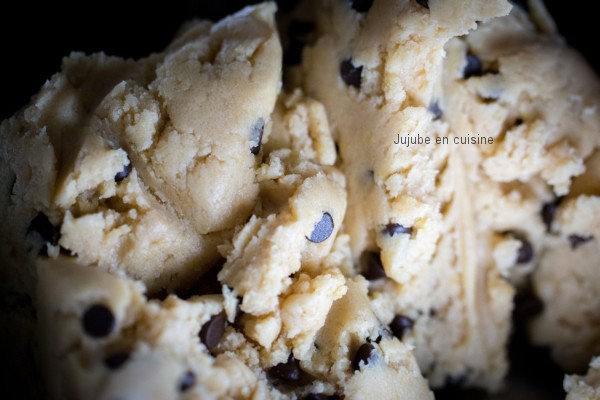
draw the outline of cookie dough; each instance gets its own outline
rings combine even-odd
[[[480,226],[497,238],[490,241],[494,262],[504,277],[521,286],[531,273],[533,291],[543,304],[542,313],[530,320],[531,339],[538,345],[550,346],[554,358],[568,373],[583,370],[591,357],[600,353],[600,283],[599,264],[594,254],[599,251],[600,202],[597,176],[599,171],[598,150],[600,143],[600,85],[597,78],[579,55],[565,45],[561,37],[550,30],[540,28],[540,18],[531,18],[521,7],[515,7],[509,16],[481,24],[477,30],[446,45],[448,53],[444,75],[444,97],[440,105],[451,128],[459,135],[469,134],[495,137],[493,145],[460,147],[466,161],[478,166],[477,175],[487,183],[479,187],[476,202],[485,203]],[[532,10],[543,10],[541,3],[534,1]]]
[[[205,398],[274,399],[359,397],[376,392],[383,398],[429,399],[433,397],[409,347],[393,337],[372,311],[364,279],[351,278],[353,267],[348,235],[340,233],[347,206],[346,179],[336,166],[337,154],[324,106],[299,91],[280,95],[281,52],[273,20],[274,4],[265,4],[245,9],[217,23],[197,22],[187,26],[165,52],[136,62],[107,57],[75,55],[65,61],[64,68],[23,113],[3,124],[3,152],[9,152],[8,169],[16,178],[9,205],[19,212],[10,221],[27,232],[27,242],[8,229],[2,233],[23,248],[22,254],[3,246],[16,265],[5,272],[23,280],[22,294],[32,301],[37,314],[36,339],[47,395],[56,399],[173,398]],[[34,145],[52,168],[41,165],[26,147]],[[72,122],[68,129],[51,118],[52,112]],[[32,167],[48,173],[31,175]],[[31,268],[30,276],[20,269]]]
[[[369,295],[376,314],[398,337],[414,346],[421,369],[434,387],[453,381],[495,389],[499,387],[507,367],[505,347],[509,331],[513,290],[500,276],[490,257],[488,239],[480,236],[479,211],[475,194],[481,191],[471,165],[455,147],[434,144],[436,139],[452,136],[449,126],[441,121],[440,98],[445,44],[452,38],[477,27],[477,22],[507,14],[511,6],[505,1],[476,2],[472,1],[377,1],[372,3],[328,1],[322,4],[316,13],[318,38],[315,45],[306,47],[303,54],[303,82],[307,92],[323,102],[335,127],[340,150],[341,167],[348,180],[348,212],[344,223],[351,240],[352,254],[358,262],[355,270],[369,279]],[[400,146],[393,144],[397,137],[409,138],[417,135],[431,139],[428,145]]]
[[[566,400],[590,400],[600,398],[600,358],[596,356],[590,363],[588,373],[584,376],[570,375],[566,376],[563,383],[564,389],[567,393]]]

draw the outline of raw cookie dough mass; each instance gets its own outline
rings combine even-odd
[[[568,374],[589,370],[586,376],[566,375],[564,386],[568,400],[597,398],[600,345],[600,115],[600,83],[578,55],[565,45],[540,1],[528,1],[528,11],[505,0],[306,0],[283,20],[281,31],[290,34],[283,55],[272,2],[248,7],[218,22],[189,21],[164,51],[139,60],[72,53],[26,108],[0,124],[0,319],[11,388],[18,388],[22,398],[81,399],[433,399],[432,387],[457,386],[501,390],[508,370],[507,343],[512,327],[513,297],[533,292],[539,306],[526,322],[532,342],[549,348],[554,359]],[[454,144],[454,137],[493,137],[489,144]],[[429,144],[397,145],[396,139],[429,137]],[[288,78],[282,92],[282,71]]]
[[[464,159],[448,146],[425,145],[406,147],[393,145],[396,136],[419,135],[433,138],[450,136],[449,126],[439,120],[439,97],[445,45],[448,40],[478,26],[475,22],[506,14],[511,7],[505,1],[430,1],[426,7],[418,2],[375,1],[370,8],[359,10],[348,2],[327,1],[317,14],[319,37],[314,47],[305,48],[303,61],[305,90],[325,104],[338,136],[342,169],[348,180],[349,205],[345,226],[350,236],[353,255],[359,262],[357,270],[370,280],[370,299],[378,318],[414,347],[421,369],[433,386],[442,386],[449,380],[460,380],[467,384],[498,388],[506,371],[505,347],[509,331],[513,292],[477,244],[477,218],[472,204],[473,191]]]
[[[274,23],[274,4],[249,7],[215,25],[200,21],[187,26],[166,52],[135,62],[99,55],[73,55],[24,112],[2,124],[3,184],[12,182],[4,209],[9,223],[3,227],[3,256],[15,262],[3,270],[13,291],[32,298],[37,314],[36,345],[48,396],[56,399],[173,398],[289,398],[341,396],[359,397],[377,387],[383,398],[427,399],[433,397],[408,346],[393,338],[376,318],[367,300],[365,281],[347,278],[352,269],[347,235],[338,235],[346,210],[345,177],[335,166],[336,152],[324,107],[298,91],[280,97],[281,51]],[[19,334],[32,335],[32,323]]]

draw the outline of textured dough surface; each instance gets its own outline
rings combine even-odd
[[[433,386],[443,386],[448,379],[462,379],[465,383],[494,388],[499,386],[506,370],[504,349],[509,331],[512,289],[503,281],[476,240],[478,211],[473,201],[474,183],[470,167],[455,147],[431,144],[406,147],[393,145],[399,136],[419,135],[431,138],[451,136],[451,132],[446,124],[434,118],[428,108],[439,100],[445,44],[453,37],[464,34],[477,26],[476,22],[506,14],[510,8],[507,2],[430,1],[428,9],[414,2],[378,1],[365,13],[357,12],[344,2],[324,2],[317,15],[320,36],[314,46],[305,49],[303,64],[306,91],[323,102],[335,127],[340,148],[341,166],[348,180],[349,207],[344,226],[350,235],[353,255],[358,260],[365,251],[378,254],[389,280],[371,283],[369,293],[375,311],[382,322],[389,324],[397,314],[414,320],[414,326],[404,339],[413,345],[422,370]],[[355,68],[361,68],[359,85],[349,85],[340,73],[348,59]],[[394,226],[410,230],[389,233]]]
[[[282,53],[273,3],[249,7],[218,22],[189,22],[165,51],[140,60],[72,53],[26,108],[0,125],[0,290],[0,321],[8,326],[0,340],[12,344],[7,362],[25,378],[17,383],[39,398],[78,399],[433,399],[432,389],[454,384],[500,390],[508,367],[506,351],[514,296],[532,290],[544,306],[527,321],[532,342],[550,348],[553,357],[567,373],[580,372],[600,349],[600,277],[598,259],[600,228],[600,82],[579,56],[565,45],[540,1],[530,0],[528,12],[503,0],[377,0],[373,1],[307,0],[295,15],[317,30],[307,33],[302,62],[289,70],[290,92],[281,93]],[[569,375],[563,381],[568,400],[597,398],[599,361],[593,358],[587,376]],[[455,144],[456,137],[492,137],[488,144]],[[418,137],[430,138],[430,144],[397,145],[396,140]],[[36,371],[40,363],[45,389]]]

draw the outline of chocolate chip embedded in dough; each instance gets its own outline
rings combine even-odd
[[[350,58],[343,60],[340,66],[340,74],[342,79],[346,85],[355,87],[355,88],[359,89],[361,85],[361,77],[363,66],[355,67]]]
[[[114,178],[115,182],[119,183],[129,176],[132,170],[132,166],[131,162],[128,162],[123,168],[123,170],[117,173]]]
[[[573,234],[568,236],[568,239],[570,243],[572,249],[576,249],[580,246],[592,240],[594,236],[582,236]]]
[[[217,346],[221,339],[223,335],[226,324],[226,317],[222,314],[217,314],[204,324],[201,329],[199,335],[201,340],[209,350],[213,349]]]
[[[332,216],[328,212],[324,212],[321,219],[315,223],[313,230],[309,238],[306,238],[314,243],[320,243],[326,240],[330,237],[332,233],[334,228],[334,224]]]
[[[115,329],[115,318],[110,308],[102,304],[94,304],[85,310],[82,320],[82,324],[85,332],[90,336],[94,338],[102,338],[107,336]]]
[[[351,7],[356,11],[360,13],[364,13],[368,12],[372,5],[374,0],[349,0]]]
[[[285,383],[295,383],[299,381],[301,376],[301,371],[300,366],[298,360],[295,359],[291,353],[287,362],[278,364],[269,369],[268,374],[271,379],[281,381]]]
[[[471,77],[481,76],[483,73],[483,69],[481,61],[477,56],[471,53],[467,53],[466,58],[466,64],[463,70],[463,79],[467,79]]]
[[[352,365],[354,370],[359,370],[361,362],[365,365],[368,365],[372,357],[376,350],[374,346],[370,343],[363,343],[358,349],[355,354],[354,361],[353,359]]]
[[[27,230],[27,233],[36,232],[44,241],[49,243],[54,246],[57,245],[60,238],[60,233],[59,229],[52,224],[48,218],[47,215],[40,211],[36,216],[31,222]]]
[[[105,358],[104,361],[105,366],[110,369],[113,370],[119,369],[122,366],[129,360],[130,356],[131,355],[127,352],[119,352],[111,355]]]
[[[443,115],[443,111],[441,109],[439,105],[439,103],[436,99],[436,101],[432,101],[428,107],[428,111],[433,114],[433,120],[439,120],[441,119]]]
[[[406,234],[410,235],[414,232],[412,227],[406,227],[402,225],[394,223],[390,223],[392,224],[387,224],[381,231],[382,234],[392,237],[397,234]]]
[[[410,318],[403,315],[396,315],[392,320],[389,325],[391,330],[395,337],[402,341],[404,334],[414,326],[414,321]]]
[[[179,384],[179,391],[184,392],[191,388],[196,382],[196,376],[193,372],[188,370],[181,379],[181,380]]]
[[[533,259],[534,251],[532,246],[530,242],[524,237],[520,236],[521,237],[515,237],[522,243],[518,250],[517,264],[522,264],[529,263]]]
[[[368,280],[371,281],[386,278],[386,274],[380,257],[380,253],[372,251],[366,251],[361,254],[360,261],[363,271],[364,271],[362,275]]]
[[[546,231],[549,232],[551,231],[552,224],[558,210],[558,208],[564,197],[559,197],[552,201],[544,203],[541,210],[541,214],[542,220],[546,227]]]
[[[428,0],[416,0],[417,3],[423,7],[429,9],[429,7]]]
[[[251,131],[249,139],[251,144],[250,150],[252,154],[256,155],[260,152],[262,139],[264,130],[265,121],[260,117],[253,127]]]
[[[513,313],[516,320],[521,321],[525,321],[542,313],[544,309],[544,305],[541,299],[540,299],[532,288],[525,288],[515,296]]]

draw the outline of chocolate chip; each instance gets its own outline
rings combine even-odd
[[[104,363],[106,367],[112,370],[115,370],[119,368],[127,362],[131,355],[127,352],[118,352],[104,359]]]
[[[397,234],[406,234],[411,235],[413,231],[413,227],[405,227],[402,225],[394,223],[390,223],[392,224],[387,224],[381,231],[382,234],[392,237]]]
[[[370,343],[365,343],[360,346],[355,354],[354,361],[353,359],[352,365],[354,370],[359,370],[361,362],[365,365],[368,365],[372,357],[374,352],[376,351],[374,346]]]
[[[94,304],[87,309],[84,313],[82,321],[83,328],[88,335],[96,338],[100,338],[108,336],[112,332],[115,327],[115,318],[111,310],[106,306],[102,304]]]
[[[416,0],[417,3],[423,7],[429,9],[429,7],[428,0]]]
[[[217,346],[223,335],[226,324],[226,317],[222,314],[217,314],[204,324],[201,329],[199,335],[201,340],[209,350],[213,349]]]
[[[541,313],[544,309],[544,305],[541,300],[533,290],[532,288],[526,288],[516,295],[514,299],[514,315],[517,320],[522,321],[529,319]]]
[[[529,263],[533,258],[534,253],[533,248],[531,244],[528,240],[523,237],[519,237],[518,240],[521,241],[521,246],[519,247],[517,260],[517,264],[522,264]]]
[[[117,173],[114,178],[115,182],[119,183],[129,176],[132,170],[132,166],[131,162],[127,162],[129,163],[124,166],[123,170]]]
[[[552,224],[558,210],[558,208],[564,197],[559,197],[554,200],[549,202],[544,203],[541,210],[541,216],[544,223],[546,227],[546,231],[549,232],[551,231]]]
[[[249,139],[251,144],[250,150],[252,154],[257,155],[260,151],[261,147],[261,143],[264,130],[265,121],[260,117],[254,126],[251,131]]]
[[[184,392],[191,388],[195,383],[196,381],[196,376],[193,372],[188,370],[181,379],[181,380],[179,384],[179,391]]]
[[[36,216],[31,222],[27,230],[27,234],[34,232],[40,235],[43,241],[47,242],[54,246],[57,245],[60,238],[60,233],[59,229],[52,224],[49,220],[46,214],[39,212]]]
[[[439,102],[437,100],[432,102],[431,102],[428,108],[428,111],[433,114],[433,120],[438,120],[442,118],[443,114],[443,112],[439,106]]]
[[[353,64],[351,59],[345,59],[340,65],[340,72],[342,79],[346,85],[355,87],[355,88],[359,89],[361,85],[361,77],[363,66],[355,67]]]
[[[514,122],[514,126],[519,126],[523,124],[524,122],[522,118],[517,118]]]
[[[371,281],[386,278],[386,274],[379,253],[372,251],[366,251],[361,254],[360,260],[364,273],[362,274],[367,280]]]
[[[320,243],[326,240],[330,237],[332,233],[334,228],[334,224],[332,216],[328,212],[324,212],[322,218],[315,224],[309,240],[314,243]]]
[[[516,240],[520,241],[521,243],[517,253],[517,257],[516,264],[524,264],[528,263],[533,259],[534,253],[533,247],[529,240],[525,236],[519,232],[513,231],[506,231],[502,234],[510,236]]]
[[[374,0],[349,0],[351,7],[356,11],[360,13],[364,13],[368,11],[371,7],[372,5]]]
[[[281,381],[285,383],[294,383],[300,380],[301,375],[301,371],[300,366],[298,360],[295,359],[291,353],[286,363],[280,363],[269,369],[268,375],[271,379]]]
[[[593,238],[593,236],[582,236],[573,234],[573,235],[568,236],[568,239],[570,243],[572,249],[575,249],[587,242],[591,241]]]
[[[467,53],[466,58],[466,64],[463,70],[463,78],[466,79],[476,76],[481,76],[483,73],[483,69],[481,61],[477,56],[471,53]]]
[[[411,329],[414,325],[414,321],[410,318],[403,315],[396,315],[392,320],[389,325],[392,332],[394,336],[401,340],[406,332]]]

